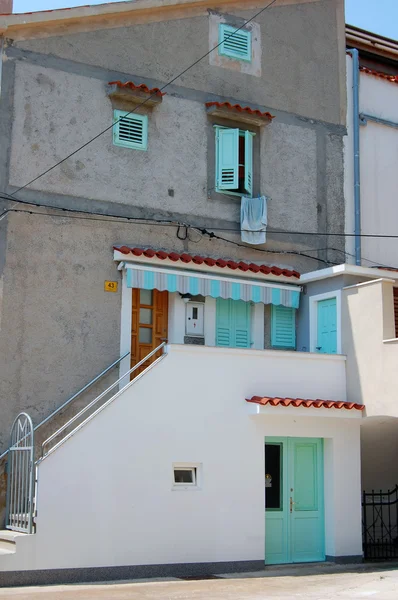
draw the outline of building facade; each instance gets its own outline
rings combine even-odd
[[[19,411],[31,415],[34,427],[81,389],[74,412],[94,399],[93,412],[83,412],[63,427],[71,413],[62,412],[36,432],[36,494],[10,494],[4,522],[15,533],[0,561],[2,576],[38,581],[44,570],[60,581],[67,570],[96,569],[93,576],[119,576],[176,571],[253,569],[265,564],[361,559],[360,427],[365,411],[360,398],[353,403],[347,391],[346,360],[337,300],[313,298],[317,325],[311,324],[308,289],[317,285],[304,274],[344,261],[344,236],[327,236],[328,232],[344,232],[345,43],[343,2],[339,0],[280,0],[271,7],[260,1],[247,2],[243,12],[235,1],[220,0],[213,8],[200,2],[142,1],[0,18],[4,52],[0,120],[7,143],[2,151],[0,170],[5,214],[1,222],[4,251],[1,354],[2,447],[7,450],[9,429]],[[253,232],[242,227],[241,196],[263,211]],[[117,360],[116,373],[106,371],[105,382],[114,385],[106,396],[96,376]],[[8,454],[8,481],[17,482],[12,460],[17,447]],[[244,242],[247,233],[262,234],[255,245]],[[61,512],[69,527],[56,526]],[[28,419],[15,424],[28,432]],[[72,542],[84,530],[78,550]],[[118,515],[130,515],[118,526]],[[84,388],[91,381],[90,397]]]

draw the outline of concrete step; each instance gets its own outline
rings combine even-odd
[[[9,530],[2,530],[0,533],[0,555],[11,554],[16,553],[16,541],[18,537],[26,535],[26,534]]]

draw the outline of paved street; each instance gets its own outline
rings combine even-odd
[[[0,590],[0,599],[6,598],[20,600],[125,600],[129,599],[158,600],[264,600],[268,599],[281,600],[292,600],[298,598],[305,600],[353,600],[365,598],[373,598],[377,600],[398,600],[398,569],[362,568],[354,569],[349,572],[346,568],[326,567],[320,567],[276,570],[272,571],[272,577],[263,573],[223,576],[212,580],[188,581],[174,579],[131,582],[112,584],[100,584],[19,588],[11,588]]]

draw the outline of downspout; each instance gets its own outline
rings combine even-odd
[[[351,55],[353,63],[353,139],[354,161],[354,209],[355,227],[354,231],[355,237],[355,265],[361,265],[361,213],[360,190],[360,126],[359,103],[359,55],[357,49],[350,49],[346,51]]]

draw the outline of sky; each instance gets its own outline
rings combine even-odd
[[[346,0],[346,22],[366,30],[394,39],[398,39],[398,0]],[[76,6],[87,4],[94,5],[104,3],[106,0],[14,0],[14,12],[26,12]]]

